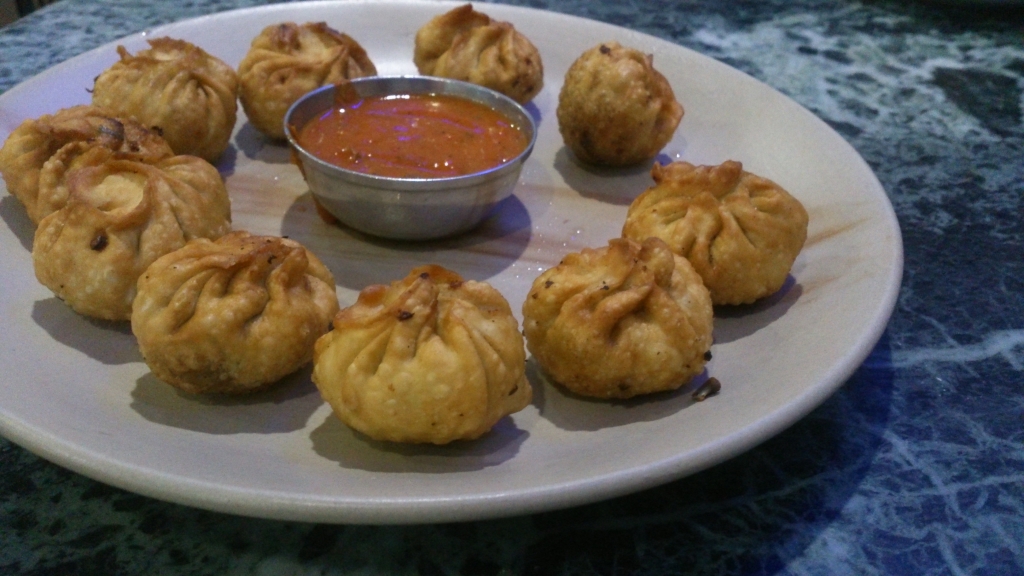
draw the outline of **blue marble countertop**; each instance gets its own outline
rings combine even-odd
[[[782,91],[835,127],[871,165],[891,198],[905,238],[905,268],[902,290],[886,333],[866,362],[832,398],[783,433],[747,453],[698,474],[653,489],[591,505],[521,517],[447,525],[391,526],[318,525],[236,517],[162,502],[109,487],[49,463],[5,440],[0,440],[0,573],[9,574],[496,574],[1024,574],[1024,75],[1024,13],[1018,8],[885,0],[519,0],[511,2],[605,21],[659,36],[727,63]],[[61,0],[0,31],[0,92],[85,50],[148,27],[203,14],[262,3],[250,0],[191,0],[187,2]]]

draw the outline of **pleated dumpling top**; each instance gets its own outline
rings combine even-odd
[[[131,117],[162,134],[176,154],[198,156],[212,163],[217,161],[227,148],[237,119],[238,80],[234,69],[221,60],[195,45],[183,40],[164,37],[148,41],[151,47],[132,55],[122,46],[117,47],[121,59],[97,77],[93,90],[92,103],[120,116]]]
[[[240,92],[239,97],[243,108],[250,122],[257,130],[274,139],[285,139],[283,123],[285,115],[290,106],[303,95],[322,86],[340,83],[344,80],[376,75],[376,68],[364,49],[355,39],[330,27],[324,22],[297,23],[286,22],[266,27],[253,39],[249,50],[239,65]]]
[[[40,221],[34,238],[32,254],[37,279],[78,312],[88,316],[110,320],[129,320],[138,278],[147,267],[158,258],[181,247],[194,238],[217,238],[231,230],[230,199],[219,172],[206,161],[194,156],[174,156],[153,164],[127,160],[113,160],[97,166],[80,168],[69,173],[69,193],[66,204]]]
[[[543,88],[543,66],[540,53],[532,43],[510,23],[493,20],[487,15],[473,9],[470,3],[435,17],[418,30],[415,40],[414,62],[421,74],[455,79],[481,85],[504,94],[522,104],[529,102]]]
[[[77,167],[97,165],[112,159],[128,159],[148,163],[154,163],[174,155],[166,141],[156,132],[131,119],[117,117],[102,109],[87,104],[59,110],[55,113],[24,121],[9,136],[0,150],[0,170],[9,192],[23,203],[31,220],[36,224],[44,217],[63,206],[68,197],[67,174]]]
[[[655,184],[635,199],[629,208],[622,235],[637,240],[652,236],[663,239],[675,253],[687,258],[701,276],[715,304],[745,304],[773,294],[783,286],[806,239],[809,216],[802,203],[775,182],[745,171],[740,162],[728,161],[716,166],[697,166],[684,162],[674,162],[664,166],[655,163],[651,171]]]
[[[341,421],[373,439],[399,442],[443,444],[462,439],[474,439],[486,433],[503,417],[523,409],[531,401],[532,389],[525,377],[525,348],[518,324],[505,297],[487,283],[468,280],[440,266],[431,265],[414,268],[406,278],[387,285],[373,285],[362,290],[355,304],[342,310],[334,320],[333,330],[316,342],[313,381]]]
[[[266,388],[312,360],[314,342],[327,331],[339,307],[333,275],[313,253],[294,240],[235,231],[215,240],[197,239],[155,261],[140,278],[132,315],[132,328],[144,357],[156,377],[188,393],[247,393]]]

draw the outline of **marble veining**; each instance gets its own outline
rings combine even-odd
[[[0,572],[7,574],[539,574],[648,574],[939,575],[1024,573],[1024,124],[1024,14],[1020,9],[958,8],[927,2],[810,0],[747,2],[645,0],[526,0],[513,3],[607,21],[665,38],[723,61],[787,94],[841,133],[874,169],[895,208],[904,236],[906,265],[898,306],[884,336],[866,362],[837,394],[785,432],[743,455],[698,474],[640,493],[571,509],[491,521],[429,526],[332,526],[245,519],[163,503],[103,485],[50,464],[5,440],[0,445]],[[78,53],[147,27],[215,11],[261,4],[255,1],[205,0],[177,3],[64,0],[0,31],[0,92]]]

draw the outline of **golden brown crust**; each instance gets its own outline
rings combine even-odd
[[[199,238],[156,260],[140,278],[131,318],[132,328],[146,362],[156,377],[188,393],[246,393],[264,389],[312,360],[314,342],[326,332],[339,308],[333,276],[318,258],[294,240],[235,231],[213,241]]]
[[[190,156],[175,156],[152,165],[128,160],[116,160],[70,172],[68,180],[68,199],[64,206],[42,219],[36,232],[32,252],[37,279],[78,312],[85,315],[108,320],[129,320],[138,278],[151,262],[197,237],[218,237],[230,230],[230,203],[226,189],[217,170],[204,160]]]
[[[214,163],[227,148],[237,117],[238,80],[235,71],[225,63],[197,46],[183,40],[168,38],[149,40],[150,48],[132,55],[122,46],[117,47],[121,59],[102,73],[95,81],[92,100],[94,105],[107,109],[120,116],[133,117],[143,124],[160,131],[176,154],[197,156]]]
[[[772,181],[744,171],[740,162],[728,161],[718,166],[697,166],[684,162],[674,162],[665,166],[656,164],[651,170],[655,185],[636,198],[629,208],[622,236],[635,239],[656,236],[665,241],[675,253],[686,257],[701,276],[715,304],[737,304],[750,303],[778,291],[783,285],[806,239],[809,216],[801,203],[780,186]]]
[[[352,38],[329,27],[323,22],[299,24],[287,22],[267,27],[253,39],[249,50],[238,67],[240,85],[239,98],[249,120],[259,131],[273,138],[285,139],[283,121],[288,108],[303,95],[317,88],[350,79],[376,75],[376,68],[361,45]]]
[[[63,109],[54,114],[24,121],[11,133],[0,151],[0,170],[9,192],[24,204],[31,220],[37,225],[42,218],[63,206],[67,199],[66,175],[72,169],[83,166],[94,166],[113,159],[127,159],[151,163],[170,157],[174,153],[162,137],[133,120],[118,118],[95,106],[84,105]]]
[[[576,394],[601,398],[625,398],[681,387],[702,371],[712,342],[712,306],[710,297],[700,278],[685,259],[673,255],[662,241],[652,237],[641,243],[622,238],[611,240],[607,247],[570,254],[557,266],[544,272],[535,280],[523,306],[524,329],[528,350],[551,378]]]
[[[457,274],[438,266],[424,266],[413,269],[407,277],[388,286],[378,285],[365,288],[354,305],[341,311],[334,319],[334,329],[316,342],[313,380],[338,417],[349,426],[375,439],[399,442],[444,444],[455,440],[477,438],[491,429],[498,420],[527,406],[533,393],[525,375],[525,352],[522,334],[507,302],[496,289],[485,283],[464,280]]]
[[[485,14],[475,11],[471,4],[466,4],[434,18],[418,30],[415,41],[414,62],[421,74],[463,80],[493,89],[523,104],[533,99],[543,86],[543,66],[540,54],[534,45],[510,23],[495,21]]]
[[[671,140],[684,112],[666,78],[653,67],[651,56],[613,42],[606,42],[584,52],[567,70],[556,111],[560,132],[566,145],[580,161],[590,164],[613,166],[626,166],[652,159]]]

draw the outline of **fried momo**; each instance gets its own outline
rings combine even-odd
[[[230,230],[230,204],[226,189],[216,168],[205,161],[193,156],[175,156],[154,164],[125,160],[110,161],[98,166],[78,169],[68,174],[69,197],[63,207],[42,219],[35,233],[32,254],[36,278],[78,312],[84,315],[107,320],[129,320],[138,278],[151,262],[197,237],[217,238]]]
[[[197,156],[214,163],[227,148],[237,117],[238,80],[235,71],[224,62],[189,42],[165,37],[148,41],[151,47],[132,56],[122,45],[117,48],[120,60],[102,73],[95,81],[92,99],[93,104],[109,110],[120,116],[133,117],[143,124],[160,131],[176,154]]]
[[[654,158],[673,136],[684,113],[667,79],[653,67],[652,56],[614,42],[606,42],[585,52],[568,68],[559,97],[556,113],[559,129],[565,144],[581,162],[595,165],[622,166],[637,164]]]
[[[339,308],[333,276],[318,258],[294,240],[235,231],[215,241],[199,238],[154,261],[140,278],[130,323],[145,361],[156,377],[188,393],[246,393],[265,388],[311,361],[315,341],[326,332]]]
[[[240,83],[239,97],[243,108],[252,125],[267,136],[278,139],[285,139],[283,123],[285,115],[290,106],[303,95],[317,88],[350,79],[376,75],[376,68],[361,45],[349,36],[332,29],[322,22],[301,24],[287,22],[266,27],[251,43],[250,49],[239,65],[238,72]]]
[[[522,104],[529,102],[543,87],[543,67],[540,54],[534,45],[508,22],[499,22],[473,9],[471,4],[466,4],[434,18],[418,30],[415,40],[414,63],[421,74],[455,79],[478,84],[502,93]]]
[[[655,236],[664,240],[674,252],[687,258],[701,276],[715,304],[740,304],[749,303],[774,293],[782,287],[806,239],[808,215],[802,204],[776,183],[743,170],[740,162],[728,161],[718,166],[697,166],[684,162],[674,162],[664,166],[655,164],[651,170],[655,185],[636,198],[629,208],[622,233],[625,237],[637,239]]]
[[[111,159],[128,159],[151,163],[173,156],[173,151],[159,134],[130,119],[118,118],[94,106],[82,105],[60,110],[54,114],[24,121],[9,136],[0,150],[0,170],[9,192],[23,204],[32,222],[38,224],[42,218],[63,206],[68,196],[65,176],[72,169],[84,166],[94,166]]]
[[[376,285],[363,289],[354,305],[344,309],[335,317],[333,330],[315,343],[313,380],[340,420],[373,439],[400,442],[444,444],[455,440],[477,438],[491,429],[498,420],[527,406],[533,393],[525,375],[525,353],[522,335],[506,299],[487,283],[463,280],[458,274],[438,266],[425,266],[413,269],[407,277],[388,286]]]
[[[684,259],[673,254],[661,239],[651,238],[640,243],[618,237],[606,247],[569,254],[555,267],[544,272],[535,280],[523,306],[524,330],[528,349],[541,367],[552,379],[574,393],[597,398],[623,398],[680,388],[702,371],[712,342],[713,310],[709,294],[691,265]]]

